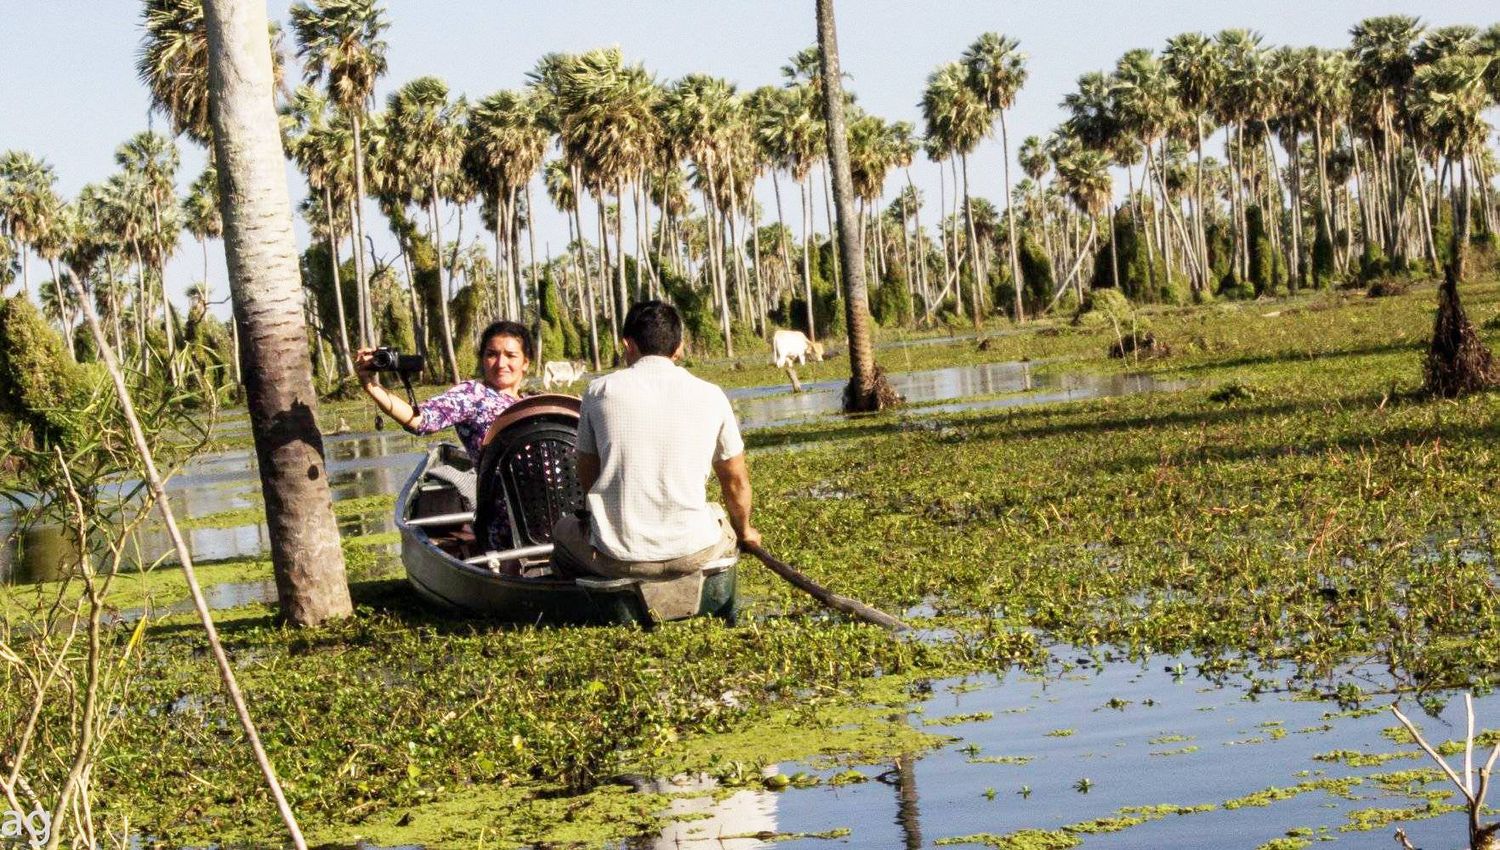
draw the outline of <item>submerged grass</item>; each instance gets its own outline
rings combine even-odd
[[[1130,653],[1193,652],[1207,676],[1250,671],[1245,661],[1294,661],[1298,685],[1351,706],[1370,696],[1351,682],[1329,678],[1346,662],[1381,658],[1401,682],[1432,688],[1493,683],[1500,671],[1500,607],[1493,589],[1499,395],[1438,402],[1415,398],[1434,294],[1421,290],[1375,301],[1317,294],[1292,302],[1160,311],[1152,327],[1176,354],[1140,365],[1108,361],[1104,332],[1046,325],[996,337],[982,353],[971,341],[881,353],[887,369],[1008,359],[1073,357],[1082,369],[1147,368],[1198,382],[1184,393],[923,417],[911,412],[843,419],[750,434],[753,448],[799,447],[755,455],[756,521],[771,549],[838,591],[897,612],[922,606],[925,640],[904,640],[823,616],[814,603],[752,567],[744,571],[749,626],[694,621],[658,629],[535,629],[448,620],[416,605],[398,581],[357,582],[358,617],[300,633],[280,629],[265,606],[223,614],[223,636],[293,803],[325,840],[413,841],[434,847],[537,842],[592,843],[649,829],[663,802],[608,785],[617,773],[707,771],[730,785],[760,781],[760,766],[832,751],[877,757],[924,748],[937,740],[906,718],[907,686],[932,677],[998,669],[1042,658],[1041,640],[1123,645]],[[276,823],[190,620],[180,616],[153,628],[124,721],[97,768],[98,799],[168,843],[271,841]],[[1071,847],[1091,833],[1157,815],[1153,810],[1047,831],[964,838],[998,847]],[[1250,807],[1313,790],[1347,794],[1346,780],[1318,780],[1229,802]],[[1489,283],[1464,290],[1470,308],[1496,303],[1500,288]],[[766,382],[751,367],[708,374]]]

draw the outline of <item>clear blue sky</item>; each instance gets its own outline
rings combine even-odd
[[[1131,4],[1093,0],[924,0],[840,0],[837,10],[843,65],[864,108],[891,120],[906,119],[921,127],[917,103],[925,78],[938,64],[955,59],[979,33],[995,30],[1019,39],[1031,73],[1010,120],[1013,149],[1026,134],[1045,134],[1061,120],[1060,99],[1082,72],[1108,69],[1122,52],[1135,47],[1159,48],[1174,33],[1239,26],[1260,30],[1270,44],[1344,46],[1350,26],[1366,16],[1395,13],[1415,14],[1431,25],[1469,23],[1484,26],[1500,21],[1500,4],[1490,0],[1137,0]],[[778,70],[791,54],[815,41],[812,0],[552,0],[546,3],[505,0],[387,0],[390,73],[379,82],[378,98],[415,76],[435,74],[472,99],[524,84],[524,75],[544,53],[615,45],[666,81],[689,72],[705,72],[731,79],[743,89],[780,81]],[[69,196],[112,173],[114,147],[148,125],[147,94],[134,75],[141,4],[127,0],[0,0],[0,19],[7,23],[4,76],[0,86],[0,150],[20,148],[41,156],[57,169],[60,191]],[[999,139],[985,145],[970,161],[975,193],[1001,198]],[[186,237],[168,272],[168,290],[180,295],[202,271],[197,245]],[[566,225],[561,215],[542,215],[537,227],[541,238],[556,247],[566,241]],[[912,175],[932,203],[937,202],[937,168],[919,158]],[[228,293],[221,251],[211,244],[209,284],[220,299]],[[181,188],[202,169],[203,153],[184,140]],[[375,230],[381,253],[395,256],[377,216]],[[269,14],[285,22],[289,2],[271,0]],[[767,213],[774,213],[768,182],[761,193]],[[39,262],[32,259],[33,281],[46,275]],[[465,222],[466,239],[474,233],[472,214]]]

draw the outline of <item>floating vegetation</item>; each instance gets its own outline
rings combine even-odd
[[[1350,790],[1364,782],[1362,777],[1347,777],[1345,778],[1327,778],[1305,782],[1289,787],[1272,787],[1238,798],[1225,801],[1221,806],[1228,811],[1248,807],[1264,807],[1276,802],[1314,791],[1322,791],[1332,796],[1353,799]]]
[[[1348,823],[1340,827],[1341,832],[1369,831],[1382,828],[1394,823],[1433,818],[1447,813],[1464,811],[1461,805],[1445,804],[1430,800],[1424,805],[1405,808],[1370,808],[1353,810],[1347,813]]]
[[[993,713],[988,711],[969,714],[961,714],[935,718],[923,718],[923,726],[950,726],[987,721],[993,719]]]
[[[971,764],[1027,765],[1036,759],[1032,756],[980,756],[967,758],[967,762]]]
[[[1178,749],[1159,751],[1153,751],[1148,754],[1154,757],[1167,757],[1191,754],[1199,751],[1200,747],[1196,745],[1190,745]]]
[[[1060,738],[1073,736],[1075,734],[1076,730],[1069,728],[1060,728],[1051,730],[1045,733],[1045,737],[1051,737]]]

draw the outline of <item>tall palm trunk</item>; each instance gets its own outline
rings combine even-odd
[[[438,300],[441,320],[442,352],[450,380],[456,384],[461,380],[457,368],[453,340],[453,332],[448,305],[448,294],[443,277],[443,261],[444,251],[439,212],[440,194],[439,196],[437,172],[434,167],[429,173],[429,189],[431,193],[429,210],[439,278],[438,285]],[[451,286],[451,272],[446,283]]]
[[[832,0],[817,0],[816,5],[822,76],[825,89],[824,105],[829,162],[833,180],[838,227],[838,252],[842,260],[845,313],[849,344],[851,376],[844,400],[845,411],[879,410],[886,402],[891,390],[882,387],[874,359],[863,263],[854,213],[853,193],[844,110],[844,102]]]
[[[915,232],[916,250],[915,265],[918,285],[922,294],[924,305],[924,319],[926,324],[931,325],[935,306],[932,302],[931,290],[928,283],[925,250],[925,242],[920,217],[921,204],[917,203],[912,212],[912,219]],[[915,191],[909,168],[904,169],[908,186],[912,191],[915,200]]]
[[[176,359],[176,332],[171,304],[165,288],[164,271],[166,263],[165,252],[158,241],[154,253],[155,265],[164,308],[163,328],[167,352],[168,374],[174,383],[178,382],[179,376]],[[162,224],[159,201],[153,190],[152,209],[156,237],[159,241],[162,234]]]
[[[783,266],[789,282],[792,272],[787,234],[788,230],[785,221],[781,195],[779,189],[779,179],[774,168],[771,172],[773,188],[777,209],[779,251],[781,256]]]
[[[536,253],[535,208],[532,201],[532,192],[529,180],[525,189],[528,214],[527,228],[528,238],[528,266],[531,276],[531,291],[535,304],[535,318],[534,337],[536,349],[534,359],[539,365],[544,363],[541,330],[543,308],[540,287],[540,277],[536,262]],[[550,246],[548,261],[550,266]]]
[[[211,113],[225,249],[236,323],[245,329],[240,338],[247,401],[266,509],[272,559],[282,618],[296,625],[312,625],[352,613],[339,536],[332,509],[303,315],[303,297],[271,76],[271,60],[262,5],[228,0],[207,0],[204,10],[209,47]]]
[[[810,341],[816,341],[817,337],[814,318],[813,295],[811,284],[811,256],[813,249],[811,238],[811,190],[805,177],[799,184],[803,210],[802,224],[803,255],[802,259],[805,307],[806,333]]]
[[[625,185],[623,177],[616,180],[616,213],[615,218],[616,278],[616,309],[622,318],[628,309],[630,303],[627,291],[623,231]]]
[[[1017,219],[1011,208],[1012,200],[1011,193],[1010,158],[1008,140],[1008,130],[1005,110],[1001,109],[1000,116],[1004,162],[1003,174],[1005,183],[1004,196],[1009,222],[1007,226],[1010,268],[1014,291],[1014,321],[1025,322],[1022,296],[1022,289],[1017,240]]]
[[[971,303],[973,323],[976,330],[982,328],[983,290],[987,282],[984,268],[981,260],[975,225],[973,219],[972,198],[970,193],[966,154],[961,152],[959,158],[961,166],[965,224],[967,235],[970,259],[973,266],[973,274],[971,292]]]
[[[362,142],[362,132],[363,116],[357,111],[350,116],[354,143],[354,175],[355,189],[353,205],[353,221],[355,240],[354,256],[356,260],[357,290],[359,297],[361,340],[363,346],[373,345],[374,322],[369,285],[368,260],[366,254],[362,206],[365,195],[364,165],[364,154]]]
[[[327,228],[331,278],[334,290],[334,297],[338,327],[339,358],[341,374],[345,376],[353,375],[354,371],[347,328],[341,280],[341,273],[337,247],[338,241],[330,189],[325,185],[323,191]]]

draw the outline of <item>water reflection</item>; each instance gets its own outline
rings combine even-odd
[[[1105,374],[1036,372],[1032,362],[1005,362],[891,374],[891,385],[911,403],[925,405],[920,412],[948,412],[1041,404],[1183,389],[1189,382],[1164,380],[1145,374]],[[804,384],[804,393],[788,393],[786,385],[727,390],[745,428],[793,423],[840,411],[844,381],[822,381]],[[928,403],[978,396],[990,396],[1015,393],[1006,397],[933,405]]]
[[[644,792],[671,795],[671,803],[663,814],[672,819],[658,834],[639,837],[625,843],[622,850],[673,850],[696,847],[717,850],[753,850],[767,846],[765,840],[777,832],[777,809],[779,794],[761,789],[744,789],[718,800],[712,793],[718,784],[711,779],[701,776],[697,779],[650,782],[637,789]],[[774,776],[780,768],[773,764],[762,771],[762,776]]]

